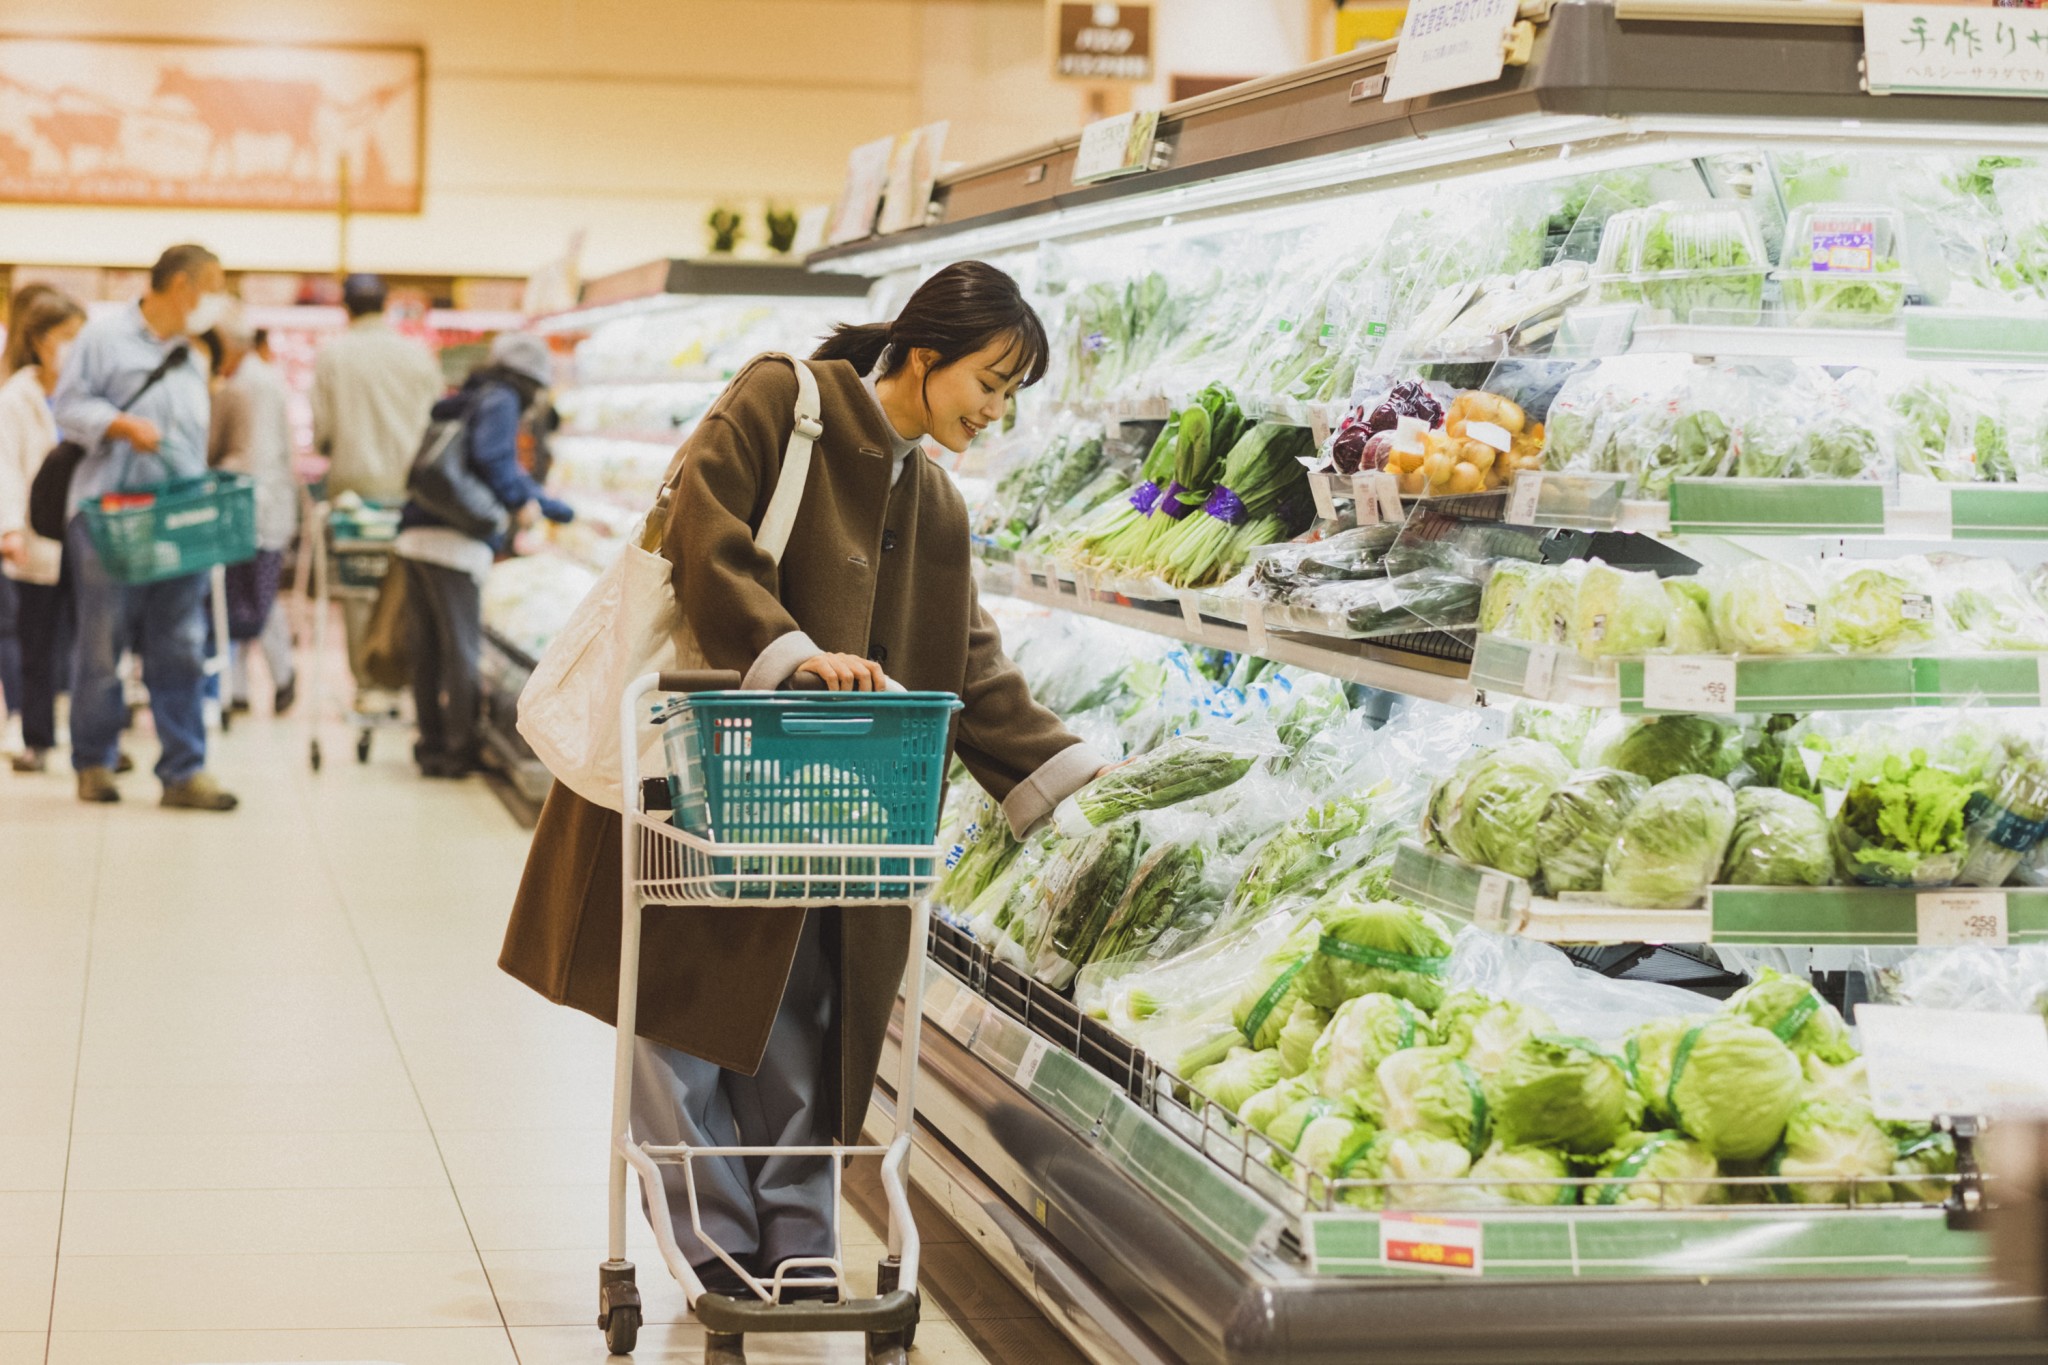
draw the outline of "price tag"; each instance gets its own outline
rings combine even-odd
[[[1051,1044],[1044,1038],[1033,1035],[1015,1073],[1015,1082],[1021,1089],[1030,1089],[1045,1058],[1051,1049]]]
[[[1333,493],[1334,485],[1334,476],[1321,473],[1310,474],[1309,480],[1317,516],[1325,520],[1335,520],[1338,516]]]
[[[1308,409],[1309,421],[1315,447],[1320,451],[1328,445],[1332,434],[1332,430],[1327,409],[1321,403],[1311,403]]]
[[[1177,594],[1184,622],[1189,631],[1199,633],[1204,626],[1195,593],[1184,590]]]
[[[1558,645],[1539,643],[1529,645],[1521,690],[1523,697],[1534,700],[1548,700],[1552,693],[1561,652]]]
[[[1476,927],[1492,932],[1505,932],[1507,927],[1506,907],[1509,884],[1506,875],[1496,872],[1488,871],[1481,873],[1473,906],[1473,921]]]
[[[1942,947],[1973,945],[2005,947],[2009,940],[2008,900],[2004,891],[1954,888],[1917,893],[1916,898],[1917,941],[1923,946]]]
[[[1406,517],[1401,500],[1398,481],[1392,472],[1384,470],[1362,471],[1353,476],[1354,499],[1358,507],[1362,525],[1373,524],[1365,519],[1367,506],[1375,509],[1377,522],[1388,524],[1400,524]]]
[[[1430,1215],[1389,1212],[1380,1214],[1381,1259],[1387,1265],[1471,1275],[1483,1273],[1483,1225],[1476,1219],[1442,1218]]]
[[[1354,520],[1357,526],[1364,527],[1378,524],[1382,521],[1373,472],[1363,471],[1352,476],[1352,488],[1354,507]]]
[[[1268,647],[1269,641],[1267,626],[1263,616],[1262,607],[1256,600],[1246,602],[1246,626],[1248,638],[1248,648],[1250,653],[1263,657]]]
[[[1855,1010],[1869,1076],[1873,1111],[1878,1118],[1925,1122],[1937,1114],[1998,1116],[2048,1112],[2048,1028],[2037,1013],[1934,1010],[1864,1004]]]
[[[1090,123],[1082,131],[1073,170],[1073,182],[1078,185],[1150,170],[1158,122],[1158,110],[1125,113]]]
[[[1486,422],[1467,422],[1464,428],[1466,436],[1491,447],[1498,452],[1505,453],[1512,447],[1512,436],[1505,428],[1497,424]]]
[[[1721,714],[1732,714],[1736,711],[1737,665],[1733,659],[1704,656],[1652,656],[1643,661],[1643,706],[1645,710]]]
[[[1515,475],[1511,494],[1504,518],[1510,524],[1533,526],[1541,489],[1543,476],[1540,472],[1520,471]]]

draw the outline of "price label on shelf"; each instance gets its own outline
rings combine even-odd
[[[1380,1215],[1381,1260],[1387,1265],[1477,1276],[1483,1272],[1483,1226],[1478,1220],[1449,1218],[1387,1211]]]
[[[1866,1060],[1873,1111],[1877,1118],[1924,1122],[1939,1114],[1999,1116],[2048,1110],[2048,1028],[2039,1014],[2028,1012],[1955,1011],[1866,1004],[1857,1005],[1855,1015]]]
[[[2009,942],[2009,913],[2007,895],[2002,891],[1964,888],[1920,892],[1916,896],[1917,939],[1922,946],[1943,947],[1974,945],[2004,947]]]
[[[1309,482],[1316,511],[1319,518],[1326,520],[1335,520],[1338,516],[1334,495],[1334,476],[1319,472],[1310,475]]]
[[[1400,524],[1406,516],[1401,502],[1398,481],[1392,472],[1384,470],[1366,470],[1353,475],[1354,499],[1359,509],[1360,525],[1373,524],[1366,519],[1368,507],[1374,508],[1377,522],[1388,524]]]
[[[1543,473],[1532,471],[1517,471],[1504,517],[1509,524],[1533,526],[1543,480]]]
[[[1191,632],[1199,633],[1204,626],[1195,594],[1191,591],[1183,590],[1177,594],[1184,623]]]
[[[1328,445],[1332,434],[1328,412],[1325,406],[1319,403],[1311,403],[1308,408],[1309,423],[1316,449],[1321,450]]]
[[[1642,704],[1645,710],[1721,714],[1733,714],[1736,709],[1737,687],[1737,663],[1733,659],[1704,656],[1655,656],[1644,659]]]
[[[1529,644],[1522,684],[1522,696],[1532,700],[1547,700],[1552,694],[1561,652],[1557,645],[1545,643]]]
[[[1015,1083],[1022,1089],[1029,1090],[1034,1082],[1040,1068],[1051,1048],[1051,1044],[1043,1037],[1033,1036],[1030,1040],[1015,1073]]]
[[[1493,932],[1505,932],[1507,925],[1507,899],[1509,887],[1508,877],[1498,872],[1488,871],[1480,874],[1473,906],[1473,921],[1476,927]]]
[[[1261,605],[1255,600],[1246,600],[1246,625],[1249,651],[1255,655],[1263,656],[1268,647],[1269,639],[1268,632]]]
[[[977,997],[965,987],[957,987],[954,995],[942,1012],[938,1021],[943,1031],[970,1046],[974,1034],[978,1029],[982,1016]]]

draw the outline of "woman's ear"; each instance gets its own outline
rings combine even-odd
[[[921,381],[927,377],[935,367],[939,359],[939,352],[932,348],[919,347],[911,350],[909,357],[909,366],[914,376]]]

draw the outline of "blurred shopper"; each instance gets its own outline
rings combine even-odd
[[[65,550],[77,614],[71,714],[72,758],[80,800],[107,803],[121,798],[114,777],[117,743],[127,710],[115,664],[123,644],[136,639],[162,754],[156,766],[166,806],[225,811],[238,803],[205,769],[204,682],[204,610],[209,575],[198,573],[136,586],[114,581],[100,560],[77,509],[110,490],[204,473],[210,412],[207,373],[191,339],[216,325],[229,306],[222,266],[213,253],[197,245],[180,245],[167,250],[152,269],[149,289],[139,303],[86,323],[64,364],[53,400],[58,429],[86,452],[70,479]]]
[[[250,477],[255,485],[258,550],[254,559],[226,570],[229,628],[232,645],[232,707],[249,709],[248,642],[260,641],[274,691],[274,712],[281,715],[293,705],[296,689],[290,630],[278,593],[286,554],[298,527],[300,494],[294,473],[286,388],[276,372],[257,351],[255,333],[237,316],[218,325],[222,382],[214,394],[208,463]]]
[[[510,532],[492,542],[471,537],[433,516],[415,500],[406,503],[394,551],[407,577],[407,597],[413,621],[413,691],[420,736],[414,755],[424,776],[460,778],[477,767],[478,670],[481,646],[481,586],[497,554],[508,546]],[[538,514],[560,523],[573,519],[572,508],[548,497],[519,463],[520,433],[529,413],[542,408],[552,369],[546,343],[530,333],[502,333],[493,341],[489,363],[470,376],[461,391],[433,407],[433,419],[463,418],[469,466],[521,526],[530,525]]]
[[[15,772],[43,772],[55,740],[54,701],[61,684],[59,643],[68,601],[61,583],[62,542],[36,535],[28,523],[29,492],[38,469],[59,438],[49,402],[68,354],[86,320],[82,305],[55,289],[31,285],[16,293],[8,325],[5,366],[10,377],[0,389],[0,616],[13,622],[0,641],[0,688],[5,690],[7,707],[21,718],[22,750],[11,760]]]
[[[365,499],[394,504],[404,499],[407,475],[434,404],[446,388],[437,363],[424,346],[398,335],[385,320],[386,287],[380,276],[356,273],[344,282],[344,301],[352,320],[346,333],[323,346],[317,354],[311,399],[315,450],[330,461],[326,482],[330,498],[352,492]],[[373,602],[348,598],[341,604],[351,670],[360,692],[370,688],[361,660]]]

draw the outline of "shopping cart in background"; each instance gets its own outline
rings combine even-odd
[[[903,1365],[917,1326],[920,1243],[908,1201],[906,1168],[914,1122],[929,893],[944,868],[937,832],[949,723],[960,701],[946,693],[740,693],[737,672],[647,674],[628,685],[621,704],[623,827],[622,929],[610,1162],[608,1259],[601,1265],[599,1325],[615,1355],[632,1351],[643,1315],[633,1265],[626,1259],[627,1169],[637,1173],[658,1248],[704,1330],[706,1365],[742,1365],[748,1333],[863,1332],[871,1365]],[[887,1146],[755,1147],[662,1146],[634,1141],[630,1120],[642,913],[649,905],[719,905],[741,913],[780,914],[855,904],[908,904],[912,910],[894,1134]],[[835,1221],[832,1255],[785,1262],[765,1281],[742,1267],[701,1225],[694,1160],[780,1154],[831,1158]],[[879,1156],[889,1215],[887,1246],[873,1299],[849,1299],[838,1221],[844,1162],[854,1156]],[[663,1165],[683,1170],[693,1232],[753,1292],[749,1299],[708,1292],[678,1245],[662,1176]],[[653,693],[686,694],[651,710],[666,723],[671,809],[644,810],[638,756]],[[839,1291],[839,1303],[776,1301],[791,1271],[824,1272]]]
[[[394,542],[398,533],[399,505],[374,503],[349,494],[340,499],[312,501],[306,524],[311,533],[302,537],[300,561],[301,582],[311,582],[312,639],[311,685],[308,709],[310,730],[309,761],[314,773],[322,767],[320,730],[325,714],[324,686],[328,676],[327,633],[335,602],[359,601],[374,604],[391,567]],[[353,694],[343,719],[355,732],[355,751],[359,763],[369,761],[374,733],[378,728],[402,728],[409,724],[401,713],[393,708],[366,709],[360,694]]]

